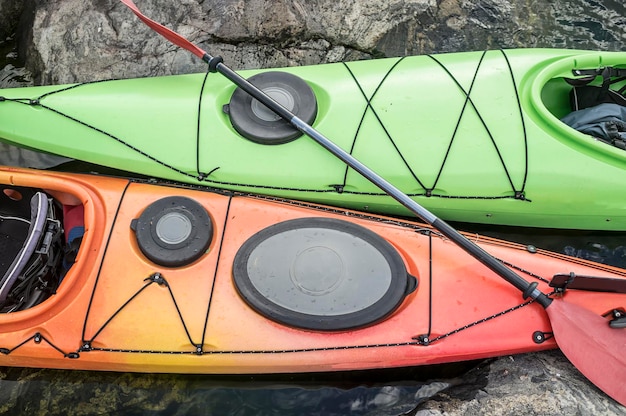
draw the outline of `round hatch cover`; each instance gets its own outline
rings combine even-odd
[[[395,249],[385,240],[370,230],[355,224],[340,220],[325,218],[304,218],[282,222],[264,229],[254,235],[243,244],[235,257],[233,269],[234,282],[242,298],[254,309],[268,318],[290,326],[316,330],[344,330],[366,326],[382,320],[398,307],[406,295],[415,288],[416,280],[407,273],[403,260]]]
[[[240,88],[237,88],[233,94],[229,103],[226,108],[233,126],[238,133],[248,139],[261,144],[282,144],[293,140],[301,136],[301,132]],[[308,124],[312,124],[317,114],[317,101],[314,93],[307,83],[299,77],[286,72],[270,71],[251,76],[248,81]]]
[[[204,207],[197,202],[187,197],[174,196],[160,199],[148,206],[138,218],[132,221],[131,227],[135,232],[139,248],[146,257],[157,264],[169,267],[178,267],[186,265],[200,258],[206,251],[211,243],[213,232],[212,222]]]

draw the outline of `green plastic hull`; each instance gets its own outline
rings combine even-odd
[[[303,78],[316,94],[318,111],[313,127],[438,216],[450,221],[571,229],[626,230],[626,152],[577,132],[558,120],[569,112],[568,93],[571,88],[562,78],[572,78],[572,69],[626,65],[626,53],[539,49],[524,49],[406,57],[281,69]],[[154,177],[235,190],[267,194],[375,212],[404,215],[409,212],[306,136],[282,145],[262,145],[246,139],[236,132],[223,108],[237,87],[220,74],[213,72],[207,76],[200,74],[98,82],[69,86],[51,86],[0,90],[0,139],[13,144]],[[263,71],[240,71],[246,78]]]

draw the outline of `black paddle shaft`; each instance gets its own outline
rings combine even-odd
[[[529,297],[535,300],[545,308],[549,306],[552,300],[536,288],[536,284],[530,283],[511,270],[480,247],[466,238],[452,227],[413,200],[389,182],[360,162],[280,104],[224,64],[221,57],[213,57],[206,53],[203,58],[209,65],[210,72],[219,72],[235,84],[303,133],[310,137],[349,166],[419,217],[439,231],[493,271],[523,292],[525,298]]]

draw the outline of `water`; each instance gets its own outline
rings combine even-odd
[[[462,230],[529,245],[548,250],[626,269],[626,232],[582,230],[566,230],[484,225],[453,223],[452,225]]]
[[[0,368],[0,414],[60,415],[112,414],[135,415],[219,415],[253,416],[294,415],[402,415],[410,413],[419,403],[460,380],[451,376],[459,375],[468,370],[473,363],[415,369],[387,370],[325,376],[289,376],[257,377],[166,375],[22,369],[18,368]],[[431,377],[446,377],[438,381]]]

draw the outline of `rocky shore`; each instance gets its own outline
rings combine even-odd
[[[548,47],[608,50],[623,50],[626,41],[624,3],[620,0],[576,0],[565,2],[514,0],[380,0],[353,1],[319,0],[191,0],[176,2],[157,0],[142,0],[137,2],[146,15],[178,32],[214,55],[221,55],[229,66],[235,69],[288,66],[381,57],[472,50],[529,47]],[[117,0],[96,0],[88,2],[76,0],[0,0],[0,40],[15,36],[19,56],[37,84],[76,82],[107,78],[121,78],[205,71],[204,64],[187,52],[171,45],[143,25]]]

